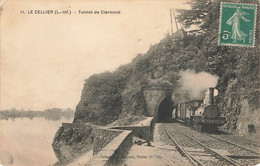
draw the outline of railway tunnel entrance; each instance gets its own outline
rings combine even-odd
[[[171,94],[170,96],[167,96],[160,104],[158,108],[157,122],[171,122],[172,118],[172,112],[174,108],[174,104],[171,98]]]
[[[169,85],[170,86],[162,85],[150,85],[145,88],[147,89],[143,91],[143,92],[146,104],[146,107],[148,116],[155,117],[155,118],[157,122],[161,121],[162,122],[168,119],[168,118],[172,118],[172,113],[174,104],[173,103],[171,97],[174,93],[173,92],[173,87]]]

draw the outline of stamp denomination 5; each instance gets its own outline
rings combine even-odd
[[[257,6],[254,4],[231,3],[221,3],[220,12],[220,16],[219,37],[219,44],[222,45],[246,46],[250,47],[254,47],[255,39],[256,18]]]

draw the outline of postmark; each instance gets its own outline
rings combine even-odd
[[[257,6],[254,4],[232,3],[226,3],[222,2],[220,8],[220,12],[219,33],[219,45],[240,46],[254,47],[255,43],[255,34],[256,22]]]

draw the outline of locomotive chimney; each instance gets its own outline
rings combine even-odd
[[[214,104],[214,88],[210,87],[212,88],[209,88],[209,104],[212,105]]]

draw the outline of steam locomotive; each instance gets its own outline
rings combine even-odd
[[[208,132],[216,132],[218,127],[223,125],[226,121],[226,117],[220,116],[220,112],[218,107],[214,104],[214,88],[209,88],[209,98],[207,103],[203,103],[203,100],[194,100],[186,102],[178,103],[175,110],[175,118],[179,121],[181,121],[190,126],[194,129],[199,131]]]

